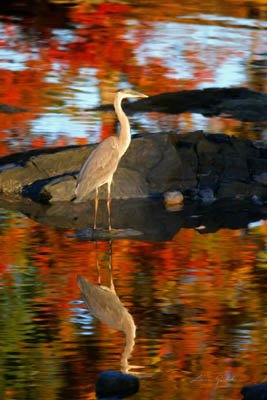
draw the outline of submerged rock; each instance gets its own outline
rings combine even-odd
[[[129,374],[119,372],[110,370],[106,370],[108,371],[104,371],[98,376],[96,384],[96,394],[98,399],[122,399],[138,392],[139,388],[139,380],[136,376]]]
[[[243,396],[243,400],[267,400],[267,382],[264,382],[264,383],[248,385],[243,387],[241,391],[241,393]]]
[[[255,196],[262,200],[267,199],[266,171],[267,167],[267,153],[266,148],[259,148],[248,140],[243,140],[221,134],[206,134],[200,131],[186,134],[162,133],[133,137],[131,145],[121,161],[115,174],[112,189],[112,199],[123,199],[145,198],[179,190],[186,197],[202,199],[204,203],[212,203],[215,199],[230,198],[243,199]],[[27,197],[39,202],[52,203],[63,201],[69,201],[73,198],[76,181],[76,176],[83,163],[96,145],[87,146],[72,146],[64,148],[39,150],[26,153],[16,154],[0,159],[0,191],[4,194],[8,194]],[[106,186],[100,188],[99,195],[101,199],[106,199]],[[89,196],[92,200],[95,195],[93,191]]]

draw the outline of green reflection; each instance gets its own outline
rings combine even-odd
[[[37,268],[28,266],[26,271],[22,268],[14,266],[9,268],[9,277],[1,282],[0,299],[0,327],[1,325],[0,338],[1,345],[0,352],[0,397],[3,399],[10,399],[14,398],[19,399],[53,399],[57,397],[57,390],[62,386],[62,379],[60,375],[60,368],[58,350],[58,335],[55,320],[51,319],[46,320],[42,314],[42,307],[37,308],[33,298],[42,294],[42,287],[36,275]]]

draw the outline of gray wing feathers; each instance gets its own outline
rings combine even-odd
[[[118,147],[118,141],[117,137],[113,136],[106,139],[98,145],[96,149],[93,151],[85,162],[81,169],[78,177],[75,191],[76,195],[76,200],[80,201],[88,196],[90,192],[101,186],[109,180],[113,175],[117,168],[120,159]]]

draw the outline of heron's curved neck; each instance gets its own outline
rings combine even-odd
[[[128,360],[133,350],[135,344],[136,328],[134,321],[131,315],[127,312],[126,316],[123,322],[123,329],[122,329],[125,335],[125,340],[126,338],[124,350],[122,354],[121,361],[122,372],[128,372]]]
[[[130,144],[131,139],[130,130],[130,126],[129,121],[126,115],[122,109],[121,104],[122,99],[118,97],[116,97],[114,103],[114,107],[121,126],[120,125],[119,142],[119,149],[121,157],[124,154],[128,148]]]

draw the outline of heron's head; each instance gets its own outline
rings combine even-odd
[[[147,98],[148,96],[144,94],[138,92],[131,89],[122,89],[117,92],[117,97],[118,97],[122,100],[126,98]]]

